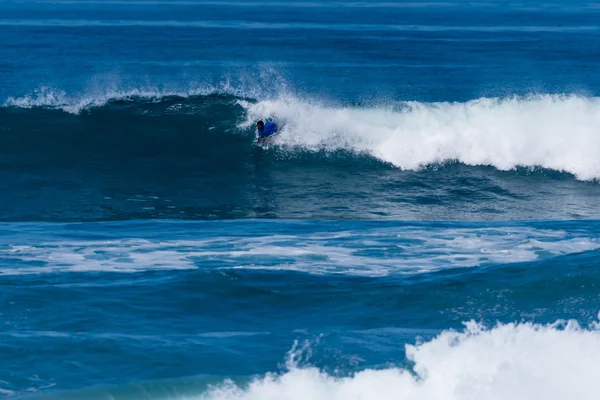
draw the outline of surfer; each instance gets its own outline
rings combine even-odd
[[[258,141],[262,141],[262,140],[270,137],[276,134],[278,130],[277,125],[273,122],[269,122],[266,124],[261,120],[259,120],[256,125],[257,129],[258,137]]]

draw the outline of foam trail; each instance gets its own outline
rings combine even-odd
[[[0,240],[0,276],[40,274],[106,272],[132,273],[155,270],[179,270],[200,268],[205,260],[218,261],[222,269],[265,270],[286,270],[318,275],[337,274],[372,277],[411,273],[424,273],[450,268],[467,268],[493,264],[502,265],[541,260],[600,249],[600,240],[581,232],[574,234],[561,230],[547,230],[523,228],[469,229],[437,229],[433,231],[409,227],[402,229],[378,229],[374,231],[340,231],[332,233],[319,232],[306,235],[262,235],[258,233],[251,237],[221,236],[211,236],[210,230],[205,230],[206,239],[177,238],[176,240],[118,237],[100,241],[62,238],[58,240],[38,235],[34,241],[19,242],[9,231],[0,231],[8,239]],[[386,258],[365,254],[386,247]],[[92,230],[95,225],[85,225]]]
[[[331,107],[290,99],[254,103],[240,102],[247,109],[247,121],[241,126],[248,126],[260,118],[272,117],[284,126],[280,141],[283,145],[296,146],[311,150],[336,150],[343,149],[369,154],[403,169],[415,170],[427,165],[454,160],[470,165],[490,165],[502,170],[509,170],[518,166],[546,168],[571,173],[581,180],[600,179],[600,99],[578,96],[540,95],[524,98],[510,98],[504,99],[484,98],[463,103],[432,103],[404,102],[391,107]]]
[[[407,346],[407,358],[414,363],[414,373],[402,368],[378,370],[364,370],[345,378],[332,377],[314,368],[293,368],[283,375],[271,374],[256,379],[245,388],[229,382],[213,388],[197,398],[207,400],[403,400],[506,400],[542,398],[548,400],[563,400],[567,399],[596,400],[600,387],[600,382],[597,378],[597,359],[600,355],[600,333],[595,323],[588,329],[581,328],[576,322],[558,322],[547,326],[529,323],[500,325],[490,330],[474,322],[469,322],[463,332],[445,331],[432,341],[413,346]]]

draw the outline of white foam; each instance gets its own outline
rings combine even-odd
[[[152,270],[174,270],[204,268],[286,270],[314,274],[335,274],[373,276],[426,272],[449,268],[467,268],[481,265],[517,263],[600,249],[600,240],[582,233],[572,234],[562,230],[539,229],[523,227],[487,228],[440,228],[433,230],[408,226],[395,228],[389,227],[332,233],[317,232],[299,235],[270,235],[245,237],[208,235],[204,240],[177,239],[155,240],[144,238],[116,238],[109,240],[56,240],[39,238],[34,243],[0,243],[0,275],[40,274],[62,272],[115,272],[128,273]]]
[[[488,264],[505,264],[534,261],[551,256],[558,256],[600,249],[600,242],[597,238],[581,237],[568,237],[567,232],[526,228],[496,229],[445,229],[434,231],[410,227],[402,229],[379,229],[373,232],[345,232],[345,239],[341,242],[311,235],[286,239],[265,237],[234,241],[237,250],[211,251],[204,253],[230,263],[238,263],[233,267],[226,268],[247,269],[289,270],[315,274],[339,274],[365,276],[383,276],[396,274],[429,272],[447,268],[465,268]]]
[[[545,168],[572,173],[580,180],[600,179],[600,98],[579,96],[540,95],[521,98],[504,99],[484,98],[463,103],[431,103],[405,102],[387,107],[337,107],[300,101],[293,98],[263,101],[257,103],[239,102],[247,111],[247,119],[242,127],[250,126],[258,119],[272,117],[284,127],[278,141],[284,145],[312,150],[335,150],[344,149],[356,152],[363,152],[403,169],[416,170],[426,165],[454,160],[470,165],[490,165],[502,170],[509,170],[519,166]]]
[[[192,269],[196,267],[184,249],[173,249],[174,243],[157,243],[141,239],[121,239],[106,241],[76,241],[62,242],[54,241],[32,245],[12,245],[4,249],[0,249],[0,257],[4,260],[11,261],[12,266],[0,268],[0,275],[11,275],[40,274],[62,272],[114,272],[129,273],[149,270],[180,269]]]
[[[431,341],[406,348],[408,360],[414,363],[414,374],[402,367],[379,370],[363,370],[349,377],[337,378],[316,369],[292,367],[287,373],[270,374],[254,379],[249,385],[239,386],[230,381],[213,387],[202,395],[184,398],[208,400],[522,400],[536,399],[555,400],[577,399],[582,400],[596,400],[600,391],[597,363],[600,353],[600,333],[595,325],[586,330],[574,322],[540,325],[529,323],[499,325],[490,330],[470,321],[463,332],[446,331]]]

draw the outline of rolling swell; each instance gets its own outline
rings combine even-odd
[[[598,218],[593,197],[600,193],[597,183],[582,183],[577,180],[595,180],[600,171],[595,152],[600,147],[593,129],[600,122],[600,106],[597,99],[572,96],[546,96],[506,99],[482,99],[466,103],[427,103],[403,102],[384,105],[330,105],[283,96],[276,100],[254,100],[223,92],[204,94],[162,94],[138,92],[112,97],[70,101],[52,95],[41,98],[10,99],[0,110],[0,173],[10,187],[0,205],[4,220],[34,220],[65,221],[163,218],[190,219],[266,218],[375,219],[530,219],[542,215],[547,219]],[[267,150],[253,145],[253,122],[260,118],[274,118],[283,128],[277,144]],[[532,185],[543,188],[552,186],[552,193],[531,189]],[[44,171],[44,180],[35,174]]]
[[[187,98],[172,96],[157,98],[130,97],[123,99],[112,99],[101,105],[83,104],[77,108],[67,105],[32,105],[22,106],[10,105],[0,109],[0,115],[4,132],[0,138],[4,148],[18,149],[25,147],[30,149],[39,145],[45,147],[51,142],[57,147],[66,149],[71,146],[75,154],[84,145],[100,146],[105,150],[129,152],[131,144],[140,150],[158,144],[168,147],[164,150],[179,148],[182,152],[188,150],[193,143],[199,143],[209,140],[221,140],[225,136],[230,144],[234,144],[229,133],[236,128],[236,123],[243,115],[243,109],[237,105],[233,96],[212,95]],[[184,140],[189,146],[180,146]]]

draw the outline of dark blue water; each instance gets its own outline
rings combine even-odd
[[[600,157],[600,6],[584,1],[517,2],[231,1],[25,1],[0,1],[0,397],[52,399],[138,399],[273,400],[597,398],[598,382],[600,287]],[[281,132],[272,144],[260,147],[254,143],[254,123],[259,119],[275,120]]]

